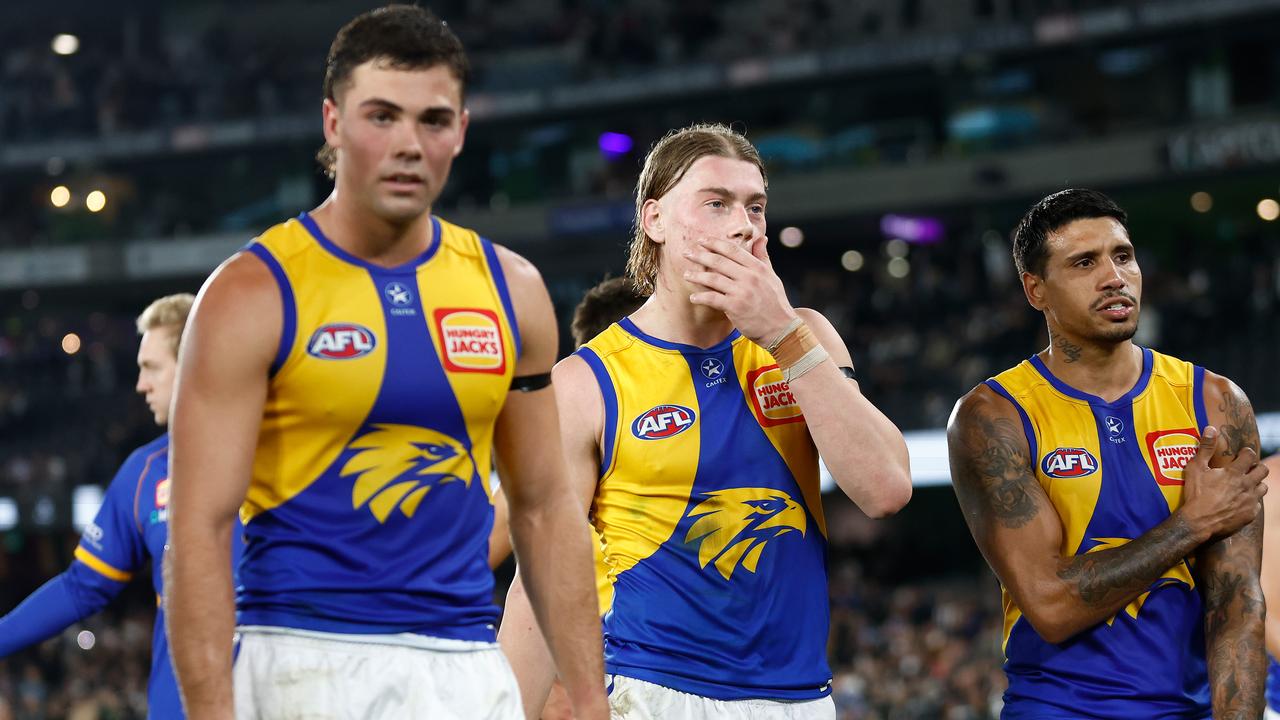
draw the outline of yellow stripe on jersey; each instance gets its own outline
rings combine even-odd
[[[660,448],[641,441],[629,442],[624,440],[630,433],[630,420],[651,409],[652,395],[642,384],[628,383],[616,388],[618,407],[613,461],[600,481],[592,507],[593,521],[604,542],[604,554],[610,559],[606,569],[610,580],[652,555],[672,534],[683,517],[698,468],[699,435],[691,432],[664,439]],[[664,399],[668,403],[696,408],[698,404],[687,361],[679,351],[654,348],[652,352],[622,353],[637,340],[614,325],[589,344],[613,376],[682,378]]]
[[[277,259],[295,293],[306,293],[306,288],[322,288],[324,292],[298,298],[296,327],[300,330],[285,361],[272,380],[265,406],[251,484],[240,514],[245,525],[260,513],[280,506],[303,491],[331,465],[364,422],[378,395],[387,348],[382,342],[362,357],[329,363],[303,362],[310,340],[303,332],[332,321],[335,305],[343,322],[362,325],[379,338],[386,338],[385,322],[378,291],[365,275],[351,272],[351,266],[319,248],[300,222],[292,219],[269,230],[257,239]]]
[[[75,558],[95,571],[107,578],[119,582],[127,582],[132,578],[132,574],[118,569],[101,560],[82,546],[77,546],[74,552]]]

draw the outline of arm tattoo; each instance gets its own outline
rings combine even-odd
[[[1260,514],[1254,521],[1231,536],[1210,542],[1200,550],[1197,571],[1199,588],[1204,601],[1206,650],[1215,717],[1233,720],[1253,720],[1263,712],[1266,659],[1263,640],[1265,606],[1259,582],[1263,519]],[[1227,445],[1227,454],[1234,458],[1247,446],[1257,452],[1260,442],[1255,418],[1248,400],[1238,388],[1229,385],[1221,395],[1217,409],[1221,413],[1220,428]]]
[[[1052,347],[1062,352],[1066,363],[1072,363],[1079,360],[1082,350],[1080,346],[1073,343],[1064,336],[1051,330],[1050,335]]]
[[[1228,446],[1227,453],[1228,457],[1234,457],[1245,447],[1252,447],[1257,453],[1260,442],[1253,411],[1249,401],[1239,393],[1232,390],[1222,393],[1218,409],[1224,416],[1220,430]]]
[[[1195,538],[1180,514],[1172,516],[1135,540],[1116,548],[1082,554],[1063,559],[1057,573],[1059,578],[1074,585],[1084,604],[1095,606],[1101,605],[1126,604],[1172,567],[1181,563],[1186,554],[1195,548]]]
[[[1022,431],[1014,421],[1004,418],[995,418],[974,414],[969,419],[971,424],[965,431],[964,441],[971,470],[980,486],[985,506],[1004,527],[1017,529],[1025,525],[1038,513],[1038,507],[1028,490],[1028,483],[1036,483],[1027,452],[1022,449],[1023,437]]]

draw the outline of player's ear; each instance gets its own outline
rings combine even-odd
[[[336,149],[340,144],[338,140],[338,125],[340,120],[338,107],[334,100],[329,98],[324,98],[322,105],[322,122],[324,135],[326,143],[329,147]]]
[[[1045,297],[1046,289],[1044,279],[1040,276],[1030,272],[1023,272],[1021,276],[1024,292],[1030,305],[1037,310],[1044,311],[1046,304]]]
[[[466,133],[469,123],[469,109],[464,107],[459,118],[459,126],[458,139],[453,151],[453,157],[457,157],[462,151],[464,146]]]
[[[641,225],[646,235],[655,242],[660,244],[665,242],[665,234],[664,219],[660,202],[656,199],[648,199],[641,207]]]

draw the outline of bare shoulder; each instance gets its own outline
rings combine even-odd
[[[983,382],[975,387],[958,400],[949,419],[947,427],[948,438],[959,434],[986,430],[996,423],[1020,423],[1020,418],[1014,406],[1005,398],[1000,396]],[[1022,429],[1017,427],[1019,435],[1022,435]]]
[[[593,411],[602,405],[602,398],[593,373],[587,362],[577,355],[570,355],[557,363],[553,368],[552,377],[559,403],[572,402],[576,412]]]
[[[1226,456],[1233,457],[1246,447],[1252,448],[1255,453],[1260,451],[1260,444],[1254,411],[1248,398],[1244,391],[1230,379],[1206,370],[1204,384],[1204,402],[1210,423],[1217,426],[1226,444]]]
[[[493,243],[501,267],[514,301],[528,293],[546,295],[545,284],[541,275],[536,266],[526,258],[501,244]]]
[[[238,350],[261,350],[270,354],[275,350],[283,325],[282,313],[283,303],[278,286],[270,270],[263,261],[251,253],[241,252],[226,261],[211,274],[200,291],[193,309],[187,336],[210,336],[214,338],[236,333]]]
[[[982,383],[958,401],[948,423],[947,436],[954,490],[972,525],[992,518],[1005,529],[1016,529],[1027,525],[1038,515],[1043,492],[1038,486],[1027,438],[1016,410],[1009,401]]]

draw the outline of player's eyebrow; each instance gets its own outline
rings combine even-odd
[[[736,198],[736,194],[726,188],[717,186],[708,187],[702,188],[697,192],[713,194],[726,198]],[[763,202],[767,200],[767,195],[762,192],[755,192],[746,197],[746,204],[753,204],[759,202]]]
[[[388,100],[381,98],[376,97],[363,100],[358,107],[380,107],[395,112],[403,112],[403,108],[397,104]]]

